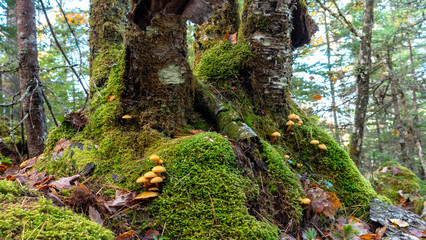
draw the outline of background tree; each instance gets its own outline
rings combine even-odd
[[[35,21],[35,6],[33,0],[18,0],[16,3],[16,9],[18,44],[19,67],[20,83],[20,88],[21,96],[25,96],[22,101],[22,109],[23,115],[28,117],[24,121],[27,138],[28,153],[30,157],[36,156],[42,153],[44,149],[47,133],[47,129],[43,103],[43,99],[41,89],[41,83],[38,72],[39,70],[37,54],[37,42]]]

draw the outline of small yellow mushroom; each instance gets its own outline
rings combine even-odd
[[[301,120],[299,116],[293,113],[294,114],[290,114],[288,117],[289,120],[296,121]]]
[[[134,200],[149,200],[150,198],[154,198],[158,196],[158,194],[154,192],[144,192],[140,194],[135,197]]]
[[[154,162],[155,166],[156,164],[157,166],[160,159],[160,157],[158,155],[154,154],[150,156],[150,160]]]
[[[290,120],[285,124],[288,126],[286,130],[288,132],[290,129],[293,124],[294,126],[294,122],[291,120]]]
[[[303,199],[299,199],[299,200],[301,203],[306,205],[311,203],[311,200],[309,198],[305,198]]]
[[[125,115],[121,117],[124,119],[130,119],[133,117],[129,115]]]
[[[318,147],[319,149],[326,150],[327,148],[325,144],[319,144]]]
[[[319,144],[319,141],[317,140],[312,140],[311,139],[310,144],[315,145]]]
[[[299,168],[303,167],[303,164],[301,163],[297,163],[297,167]]]
[[[164,180],[160,177],[156,177],[152,179],[151,180],[150,182],[155,184],[158,189],[158,183],[164,182],[162,181]]]
[[[151,171],[155,173],[160,177],[161,177],[161,173],[166,172],[166,169],[162,166],[155,166]]]
[[[287,159],[289,159],[291,157],[288,155],[283,156]]]
[[[273,143],[274,142],[276,138],[281,137],[281,134],[280,133],[276,131],[277,132],[273,132],[271,135],[271,143]]]
[[[149,187],[149,184],[148,184],[150,181],[151,180],[145,177],[146,176],[142,176],[138,178],[136,182],[139,183],[143,183],[145,187]]]

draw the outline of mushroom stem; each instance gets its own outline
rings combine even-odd
[[[288,132],[290,130],[291,126],[292,125],[288,125],[287,129],[285,130]]]
[[[273,143],[277,137],[272,136],[271,139],[271,143]]]

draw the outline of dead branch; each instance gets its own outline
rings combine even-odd
[[[39,0],[40,3],[47,22],[50,30],[54,39],[56,44],[67,62],[70,65],[72,65],[70,60],[69,59],[66,55],[58,40],[48,17],[46,9],[44,4],[42,0]],[[77,78],[81,85],[86,95],[89,95],[79,75],[74,68],[74,67],[71,66],[71,69],[74,74]]]

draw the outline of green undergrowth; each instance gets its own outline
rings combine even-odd
[[[112,232],[91,221],[82,215],[77,214],[66,208],[53,206],[51,201],[40,198],[33,194],[29,194],[25,188],[18,186],[16,182],[0,180],[0,210],[2,214],[0,214],[0,239],[39,239],[43,240],[60,239],[91,239],[95,240],[102,239],[113,239],[114,236]]]
[[[374,173],[372,178],[372,182],[375,189],[378,193],[383,195],[387,197],[391,200],[392,204],[396,205],[400,203],[401,195],[397,192],[401,190],[403,194],[407,194],[407,196],[413,196],[414,212],[421,214],[423,207],[423,197],[415,197],[420,189],[420,185],[419,184],[421,181],[412,171],[407,168],[402,166],[398,163],[393,161],[389,161],[382,164]],[[401,170],[401,173],[393,174],[392,168],[395,167]]]

